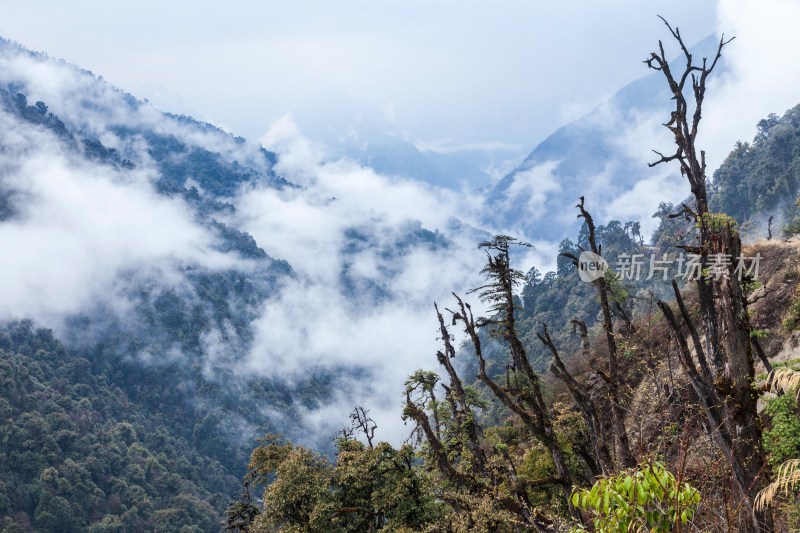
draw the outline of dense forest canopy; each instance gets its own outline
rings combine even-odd
[[[715,172],[712,184],[712,208],[716,211],[727,213],[738,221],[746,232],[749,228],[759,236],[765,237],[768,231],[767,224],[769,217],[774,217],[773,231],[777,234],[783,228],[788,236],[797,233],[796,211],[797,193],[800,181],[800,107],[795,107],[780,117],[773,114],[759,122],[757,134],[752,142],[739,143]]]

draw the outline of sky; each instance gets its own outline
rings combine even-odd
[[[77,4],[57,1],[4,0],[0,5],[0,35],[88,69],[137,96],[149,99],[161,109],[190,114],[256,140],[288,112],[298,113],[318,100],[336,107],[338,95],[345,94],[382,114],[413,142],[445,149],[479,145],[515,147],[524,154],[560,125],[587,112],[625,84],[647,73],[642,61],[663,28],[656,12],[679,24],[690,41],[698,41],[715,30],[719,13],[713,0],[678,0],[653,2],[576,0],[566,3],[507,0],[492,2],[441,0],[293,0],[213,2],[193,0],[118,2],[84,0]]]

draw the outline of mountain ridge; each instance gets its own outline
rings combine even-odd
[[[557,241],[576,233],[579,229],[572,208],[578,197],[585,196],[598,206],[595,216],[604,223],[614,218],[636,219],[647,225],[658,204],[621,208],[620,199],[632,194],[642,182],[673,192],[681,188],[680,176],[667,169],[648,167],[646,158],[656,146],[629,146],[641,142],[641,134],[646,133],[649,138],[670,140],[661,133],[663,118],[668,116],[669,93],[658,72],[648,74],[628,84],[587,114],[560,127],[538,144],[521,163],[498,182],[488,196],[489,222],[496,226],[516,228],[530,239]],[[714,35],[707,37],[691,48],[693,55],[705,55],[717,42]],[[615,210],[624,214],[611,215]]]

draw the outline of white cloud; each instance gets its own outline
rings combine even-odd
[[[515,203],[524,198],[525,204],[524,213],[529,222],[537,220],[546,213],[545,208],[549,196],[554,193],[560,193],[562,188],[559,178],[553,175],[553,171],[558,167],[560,161],[548,161],[527,170],[517,172],[512,183],[507,190],[505,194],[506,201]]]
[[[335,430],[346,423],[349,410],[356,404],[369,407],[384,432],[379,437],[398,441],[404,430],[400,421],[401,395],[405,378],[417,368],[436,368],[437,325],[432,302],[450,305],[452,290],[462,294],[477,285],[484,255],[477,251],[475,233],[454,229],[451,218],[471,215],[474,199],[459,199],[457,195],[403,179],[385,177],[347,160],[320,162],[324,155],[301,136],[288,117],[276,124],[264,138],[264,143],[280,151],[278,168],[288,179],[309,184],[308,189],[280,191],[262,188],[242,192],[238,200],[238,220],[270,254],[289,260],[299,277],[285,285],[280,293],[266,301],[260,318],[254,323],[256,336],[245,371],[293,381],[313,369],[360,371],[367,377],[357,382],[344,380],[338,387],[348,392],[321,410],[308,414],[308,423],[324,422]],[[419,227],[442,230],[451,243],[444,249],[416,245],[404,251],[395,246]],[[371,240],[363,249],[346,251],[345,231],[354,227]],[[368,282],[376,283],[389,298],[380,300],[371,291],[360,292],[358,284]],[[341,273],[347,265],[356,282],[355,292],[341,285]]]
[[[243,263],[234,256],[228,256],[214,250],[215,237],[193,220],[193,215],[182,201],[157,195],[151,186],[152,172],[146,169],[118,170],[108,165],[92,164],[68,152],[52,134],[0,112],[4,148],[0,155],[3,190],[10,193],[15,216],[0,224],[0,248],[7,250],[0,265],[0,311],[6,317],[32,317],[49,326],[59,328],[61,319],[102,303],[123,312],[125,304],[119,301],[119,277],[127,272],[156,272],[164,283],[181,284],[182,276],[177,273],[178,266],[188,264],[214,269],[233,268]]]

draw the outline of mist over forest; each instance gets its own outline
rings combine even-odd
[[[0,272],[0,532],[368,532],[668,531],[787,532],[800,530],[800,364],[800,73],[783,59],[796,45],[797,5],[720,2],[676,4],[662,18],[638,5],[615,6],[616,24],[587,6],[586,23],[555,8],[469,6],[456,16],[443,3],[333,13],[320,4],[314,14],[279,4],[263,26],[230,12],[218,17],[239,24],[241,35],[195,33],[214,18],[203,4],[186,17],[193,24],[171,30],[152,20],[152,41],[132,49],[119,17],[135,22],[147,11],[97,11],[106,24],[86,31],[130,63],[126,72],[71,38],[58,45],[57,19],[72,16],[55,5],[37,21],[12,1],[0,29]],[[324,15],[361,29],[346,36],[317,20]],[[464,28],[477,21],[496,42],[476,43]],[[202,69],[186,51],[191,45],[208,60]],[[630,35],[601,42],[628,23]],[[429,24],[410,14],[424,8]],[[538,47],[522,53],[515,42]]]

